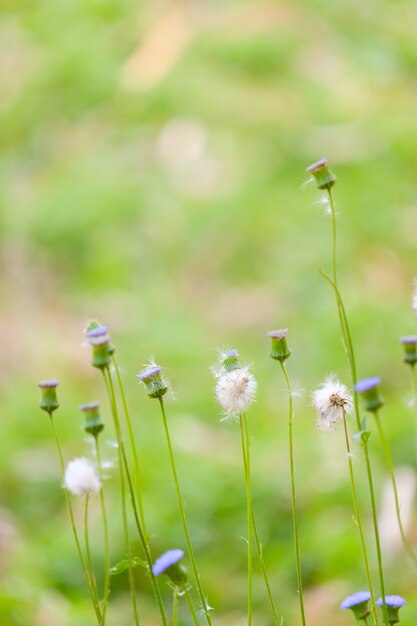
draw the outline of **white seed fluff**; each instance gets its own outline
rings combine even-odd
[[[222,373],[217,379],[215,390],[216,397],[219,403],[225,411],[227,415],[234,416],[239,416],[246,411],[255,398],[257,386],[256,380],[247,368],[240,368],[228,372]]]
[[[92,493],[98,493],[101,488],[101,482],[94,466],[87,458],[81,457],[83,458],[76,458],[69,462],[65,470],[63,486],[74,495],[80,496]]]
[[[325,380],[319,388],[312,393],[312,403],[317,413],[317,418],[316,425],[319,430],[332,430],[336,422],[343,418],[343,413],[349,414],[352,410],[353,406],[353,399],[346,386],[339,382],[334,376],[330,375]]]
[[[412,298],[412,309],[415,315],[417,315],[417,279],[414,279],[414,292]]]

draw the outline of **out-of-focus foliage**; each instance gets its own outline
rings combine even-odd
[[[416,469],[415,415],[406,405],[409,373],[401,363],[398,335],[417,330],[410,308],[411,279],[416,272],[417,194],[416,4],[413,0],[323,1],[135,2],[131,0],[4,0],[1,7],[0,191],[1,384],[0,619],[2,626],[88,626],[93,618],[69,530],[60,484],[61,478],[47,418],[37,409],[37,380],[53,375],[61,380],[57,423],[67,459],[88,452],[78,405],[104,396],[100,377],[90,367],[81,332],[86,320],[94,315],[110,326],[125,378],[144,468],[144,498],[156,553],[184,545],[157,407],[136,384],[135,374],[151,353],[165,366],[177,396],[168,408],[195,547],[217,626],[237,626],[245,621],[245,501],[237,426],[220,422],[209,368],[219,346],[234,346],[252,363],[259,382],[259,399],[250,416],[253,444],[253,493],[277,603],[287,625],[298,623],[290,505],[284,384],[268,354],[267,330],[287,326],[293,354],[288,368],[300,391],[295,432],[302,561],[310,626],[350,623],[337,607],[341,597],[366,585],[352,512],[342,434],[315,434],[309,393],[331,370],[349,382],[332,293],[317,271],[330,268],[330,224],[313,185],[302,190],[308,164],[326,154],[339,180],[335,190],[339,221],[340,280],[350,315],[361,375],[382,375],[387,406],[383,414],[396,463]],[[399,548],[385,540],[387,591],[408,597],[403,623],[416,622],[415,575]],[[108,625],[132,624],[126,576],[115,577]],[[124,557],[116,470],[106,484],[112,507],[113,563]],[[143,625],[158,624],[148,579],[136,569],[141,590],[139,602]],[[265,626],[271,623],[259,571],[255,581],[255,624]],[[386,474],[375,436],[371,437],[372,460],[377,474],[378,503]],[[98,568],[102,562],[99,508],[95,506],[93,550]],[[367,528],[370,520],[365,484],[360,495]],[[363,473],[360,449],[354,451],[358,479]],[[410,536],[417,542],[415,511]],[[109,424],[104,437],[113,438]]]

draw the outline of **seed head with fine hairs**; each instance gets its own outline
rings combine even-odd
[[[79,458],[76,458],[69,462],[66,468],[64,476],[63,486],[74,495],[81,496],[99,492],[101,488],[101,482],[99,477],[95,468],[89,459],[83,457]]]
[[[239,356],[236,350],[230,350],[221,354],[219,366],[215,372],[216,380],[215,393],[217,400],[224,410],[227,416],[232,416],[236,417],[246,412],[248,408],[255,398],[257,386],[257,382],[248,367],[242,366],[239,361]]]
[[[343,418],[343,413],[347,414],[351,412],[353,407],[353,401],[347,387],[341,383],[332,375],[329,375],[319,388],[312,393],[312,403],[317,413],[317,418],[316,425],[319,430],[332,430],[336,422]]]

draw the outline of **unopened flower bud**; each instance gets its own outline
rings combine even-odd
[[[384,400],[380,394],[379,386],[381,381],[380,377],[373,377],[371,378],[363,379],[356,384],[354,388],[356,392],[360,393],[364,401],[365,410],[371,412],[376,412],[384,404]]]
[[[241,368],[241,365],[239,361],[239,355],[236,349],[232,349],[223,354],[222,355],[222,366],[224,370],[228,372]]]
[[[168,389],[167,382],[161,377],[161,373],[162,369],[159,365],[152,364],[151,366],[147,367],[136,376],[145,384],[148,395],[151,398],[160,398],[167,393]]]
[[[56,389],[59,384],[58,380],[46,380],[38,383],[38,387],[41,389],[41,393],[40,408],[45,411],[49,413],[50,415],[59,407],[59,403],[57,397]]]
[[[400,608],[406,603],[406,600],[400,596],[396,595],[388,596],[388,594],[385,598],[385,602],[387,610],[388,621],[390,625],[398,623],[400,620],[398,613]],[[377,606],[383,607],[382,597],[376,601]]]
[[[278,330],[273,330],[267,333],[272,341],[270,357],[274,359],[283,362],[289,357],[291,353],[287,345],[286,337],[288,333],[288,329],[282,329]]]
[[[90,320],[85,330],[85,333],[88,338],[93,337],[108,336],[108,327],[103,325],[97,320]],[[115,346],[109,342],[108,347],[108,352],[110,356],[115,352]]]
[[[369,591],[359,591],[349,596],[341,603],[340,608],[343,609],[351,609],[355,616],[356,620],[365,620],[370,614],[370,610],[368,606],[368,603],[371,597]]]
[[[314,179],[315,178],[318,189],[330,189],[334,185],[336,181],[336,177],[331,171],[328,166],[328,162],[327,158],[323,158],[306,168],[306,171],[313,175]]]
[[[417,335],[410,335],[408,336],[404,336],[400,338],[400,342],[403,346],[404,351],[403,358],[404,362],[409,364],[413,366],[417,363]]]
[[[88,404],[80,406],[80,410],[84,413],[85,417],[85,425],[84,430],[88,433],[95,437],[103,430],[104,426],[100,414],[100,403],[98,402]]]
[[[174,549],[166,552],[156,560],[152,568],[153,576],[158,576],[165,573],[175,585],[182,588],[187,582],[187,569],[178,562],[183,558],[184,554],[183,550],[179,549]]]
[[[86,335],[92,348],[92,355],[91,362],[94,367],[101,369],[103,369],[109,365],[111,361],[111,356],[114,351],[114,348],[110,342],[110,336],[108,333],[108,328],[105,326],[96,326],[87,332]]]

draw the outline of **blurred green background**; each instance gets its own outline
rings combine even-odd
[[[94,623],[65,512],[59,467],[47,417],[38,408],[37,380],[53,376],[61,380],[57,424],[67,460],[91,452],[82,430],[79,404],[101,398],[108,442],[114,437],[100,376],[89,364],[89,350],[82,347],[82,330],[91,316],[109,324],[123,370],[144,469],[144,498],[155,553],[184,545],[157,403],[149,401],[135,379],[138,370],[151,354],[163,365],[176,393],[168,409],[192,534],[205,588],[218,626],[245,625],[246,594],[245,501],[237,424],[220,422],[209,368],[220,346],[236,347],[252,364],[259,383],[258,401],[250,412],[255,505],[278,608],[288,626],[299,624],[293,555],[285,392],[277,364],[268,358],[267,330],[288,326],[292,353],[288,371],[301,394],[296,404],[296,458],[302,561],[309,626],[341,626],[353,620],[337,608],[343,596],[366,586],[352,510],[342,432],[316,433],[309,394],[331,370],[349,382],[332,292],[317,270],[330,268],[330,223],[313,184],[302,190],[307,165],[327,154],[339,181],[335,190],[339,227],[340,280],[352,324],[360,376],[382,375],[387,406],[383,413],[396,465],[401,465],[408,499],[414,496],[416,460],[416,413],[406,405],[410,374],[401,362],[398,335],[417,331],[409,300],[416,267],[417,204],[416,43],[417,4],[412,0],[345,0],[137,2],[133,0],[3,0],[1,7],[1,194],[0,235],[1,287],[0,616],[2,626],[86,626]],[[397,542],[391,507],[382,501],[386,474],[375,436],[371,437],[372,457],[382,521],[387,590],[407,597],[403,624],[414,624],[417,618],[416,575]],[[123,557],[117,469],[105,484],[111,509],[112,562]],[[114,578],[108,626],[132,625],[126,576]],[[138,571],[141,624],[159,624],[148,580]],[[269,626],[271,621],[260,572],[256,568],[254,625]],[[103,566],[98,501],[92,511],[94,557],[99,572]],[[362,507],[375,571],[366,484],[360,481]],[[411,511],[410,537],[417,545],[416,510]],[[357,478],[364,476],[360,451],[354,448]],[[114,460],[114,449],[106,447],[106,458]],[[163,583],[167,604],[171,592]],[[191,624],[185,612],[180,623]]]

